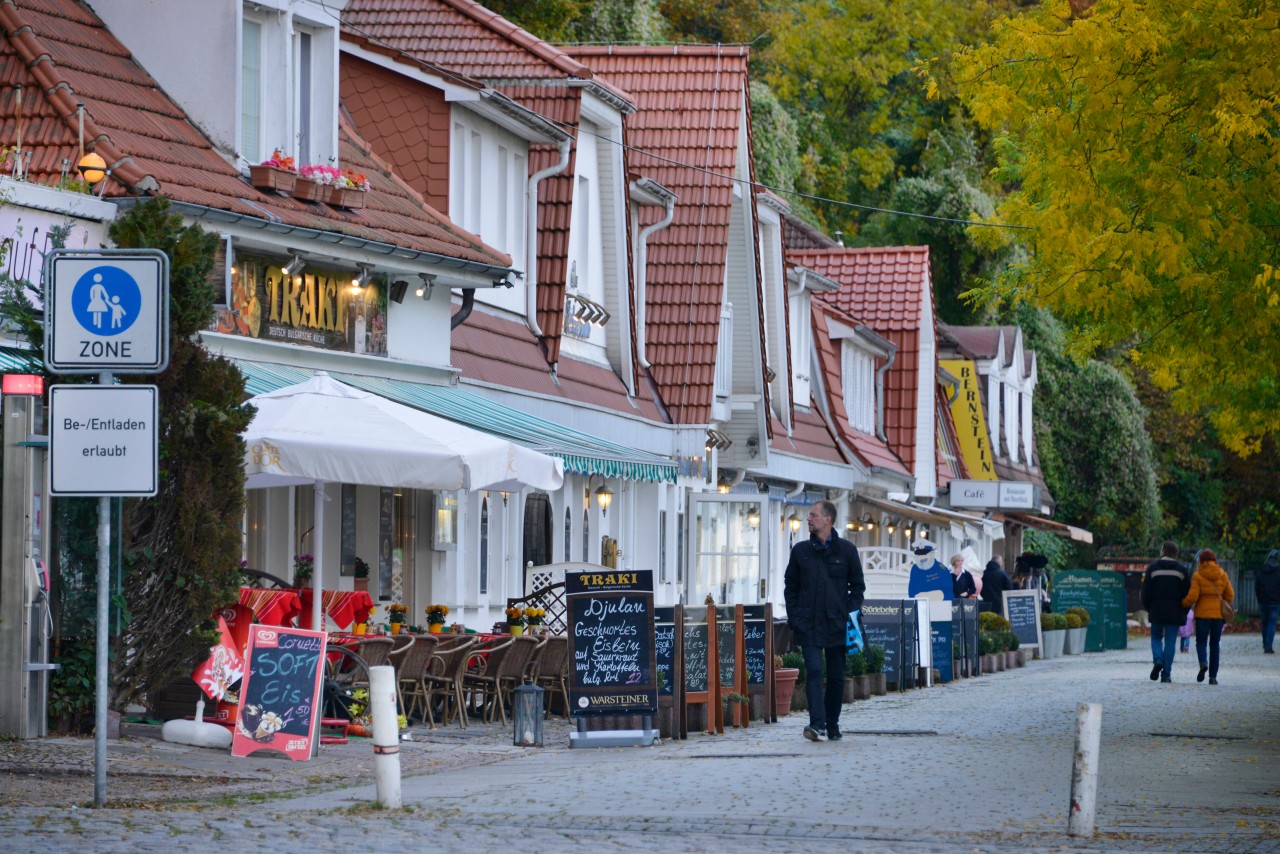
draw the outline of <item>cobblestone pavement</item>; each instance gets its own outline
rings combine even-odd
[[[136,740],[113,743],[109,796],[126,802],[100,811],[83,806],[92,796],[92,740],[68,739],[0,745],[0,835],[20,837],[31,849],[71,844],[85,851],[179,851],[229,843],[238,849],[285,844],[321,851],[512,847],[572,851],[910,851],[1280,851],[1280,708],[1275,703],[1280,657],[1263,655],[1256,634],[1225,637],[1221,685],[1196,684],[1194,656],[1178,656],[1171,686],[1151,682],[1148,640],[1135,637],[1129,649],[1035,662],[1021,669],[846,706],[843,742],[810,744],[799,736],[806,716],[793,714],[778,723],[646,748],[568,750],[567,725],[550,721],[546,749],[512,749],[508,730],[495,727],[422,731],[402,751],[404,810],[379,810],[368,742],[327,748],[319,760],[300,764]],[[1085,841],[1065,835],[1076,708],[1079,701],[1102,704],[1102,740],[1096,837]],[[48,779],[36,804],[14,792]],[[174,775],[166,787],[155,786],[156,774]],[[139,797],[124,793],[142,780]]]

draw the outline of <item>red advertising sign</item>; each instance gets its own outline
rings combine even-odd
[[[285,753],[292,759],[301,761],[310,758],[321,683],[322,666],[327,637],[327,633],[300,629],[255,625],[250,632],[246,657],[248,664],[242,683],[240,712],[233,735],[232,755],[247,756],[259,750],[273,750]]]

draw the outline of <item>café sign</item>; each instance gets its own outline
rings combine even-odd
[[[950,482],[950,503],[952,507],[961,508],[992,509],[1036,509],[1039,501],[1039,487],[1031,482],[1008,481],[968,480],[957,479]]]

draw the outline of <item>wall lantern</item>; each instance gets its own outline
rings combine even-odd
[[[602,511],[602,515],[607,515],[607,511],[611,504],[613,497],[613,492],[608,489],[606,485],[601,485],[595,492],[596,499]]]
[[[717,489],[720,494],[726,494],[730,492],[731,488],[730,482],[727,478],[722,476],[718,482]]]
[[[760,516],[758,511],[753,508],[747,512],[747,522],[750,528],[754,530],[759,528],[760,522]]]
[[[799,531],[801,524],[801,518],[793,511],[787,518],[787,522],[791,532],[795,533]]]

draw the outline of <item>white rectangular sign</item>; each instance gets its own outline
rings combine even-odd
[[[45,269],[45,362],[52,372],[67,374],[117,371],[127,373],[161,373],[168,365],[168,256],[157,250],[106,250],[90,251],[56,250],[47,257]]]
[[[158,490],[158,389],[155,385],[133,386],[55,385],[50,387],[50,494],[57,496],[154,496]]]
[[[1037,505],[1035,484],[1028,482],[1015,482],[1001,481],[999,492],[999,507],[1007,509],[1035,509]]]
[[[1038,502],[1038,487],[1032,482],[974,480],[957,480],[950,481],[950,503],[952,507],[961,508],[995,509],[1035,509]]]

